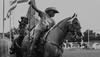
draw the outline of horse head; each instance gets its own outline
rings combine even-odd
[[[56,27],[60,28],[60,29],[66,37],[67,34],[68,36],[69,31],[71,33],[73,37],[78,36],[80,39],[82,35],[81,30],[81,26],[78,19],[76,14],[74,13],[75,14],[71,17],[66,18],[60,22],[58,24]],[[59,40],[61,40],[63,41],[59,41],[62,43],[65,39],[64,37]]]
[[[80,37],[82,36],[82,33],[81,33],[81,26],[80,23],[79,23],[78,18],[75,18],[72,20],[72,24],[71,24],[72,25],[72,29],[70,28],[69,29],[74,35],[78,35]],[[70,26],[69,27],[70,27]],[[71,29],[71,30],[70,29]]]
[[[69,23],[68,27],[67,25],[68,32],[71,32],[73,37],[73,38],[78,39],[80,39],[81,41],[82,37],[81,39],[82,35],[81,30],[81,26],[77,17],[77,14],[76,16],[72,18],[72,21],[70,18]]]

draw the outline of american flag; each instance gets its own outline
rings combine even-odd
[[[10,8],[7,13],[7,18],[9,18],[11,14],[12,11],[16,8],[18,4],[28,2],[30,0],[12,0],[14,1],[10,1]]]

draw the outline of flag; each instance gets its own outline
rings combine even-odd
[[[16,0],[12,1],[10,1],[10,6],[16,3],[18,1]]]
[[[38,21],[38,18],[36,18],[36,13],[37,13],[30,5],[28,11],[26,15],[29,20],[29,25],[28,23],[29,30],[32,30],[34,28]],[[30,0],[34,3],[32,4],[35,5],[35,0]]]
[[[30,5],[26,16],[29,18],[27,19],[31,19],[32,16],[35,15],[35,11]],[[35,5],[35,0],[30,0],[34,3],[32,4]]]
[[[10,1],[10,8],[7,13],[7,18],[9,18],[11,14],[12,10],[14,10],[17,6],[19,3],[24,3],[30,1],[28,0],[13,0],[15,1]]]
[[[9,5],[12,5],[17,2],[18,3],[22,3],[30,1],[28,0],[15,0],[10,2],[12,3]]]
[[[21,3],[28,2],[30,0],[18,0],[17,3]]]
[[[17,6],[16,4],[15,6],[13,6],[9,9],[7,14],[7,18],[9,18],[11,14],[11,11],[15,9]]]

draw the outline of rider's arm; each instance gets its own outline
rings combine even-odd
[[[55,21],[53,19],[51,24],[49,24],[48,29],[49,29],[55,25]]]
[[[40,10],[34,5],[32,4],[34,3],[30,2],[29,3],[36,12],[38,12],[39,15],[41,19],[42,17],[43,19],[44,13]]]

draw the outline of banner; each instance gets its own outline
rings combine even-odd
[[[7,13],[7,16],[5,17],[9,18],[11,14],[12,11],[16,8],[18,4],[28,2],[30,0],[13,0],[15,1],[10,1],[10,8]]]
[[[29,25],[28,26],[31,31],[33,28],[34,28],[38,21],[38,17],[37,19],[36,16],[37,13],[30,5],[28,11],[26,15],[29,20]],[[30,0],[34,3],[32,4],[35,5],[35,0]]]

